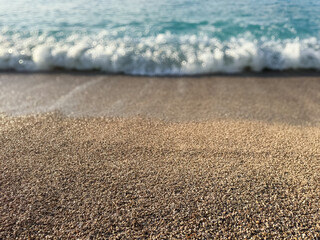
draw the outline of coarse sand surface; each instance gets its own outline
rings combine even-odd
[[[50,73],[36,74],[0,73],[0,239],[320,239],[320,76],[316,74],[265,73],[255,76],[214,76],[163,78],[101,75],[78,73]]]
[[[260,121],[232,120],[216,120],[197,122],[172,122],[140,117],[125,118],[101,117],[69,117],[59,113],[43,113],[38,115],[22,116],[1,115],[0,123],[0,239],[24,239],[67,238],[91,239],[191,239],[298,238],[315,239],[320,237],[320,129],[316,126],[298,126],[281,123],[265,123]]]

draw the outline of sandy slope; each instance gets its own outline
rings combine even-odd
[[[320,177],[320,130],[316,127],[304,127],[243,121],[214,121],[199,123],[172,123],[142,119],[68,118],[60,115],[41,115],[36,117],[3,117],[1,121],[0,150],[1,156],[0,177],[1,183],[0,236],[9,238],[16,237],[24,238],[28,236],[43,238],[45,236],[123,238],[162,238],[175,237],[184,239],[189,237],[210,239],[214,237],[258,237],[319,236],[320,226]]]
[[[8,239],[47,238],[158,239],[176,238],[180,239],[245,238],[304,238],[320,237],[320,149],[319,102],[320,82],[318,78],[201,78],[199,83],[196,79],[168,79],[105,77],[96,82],[95,77],[73,76],[68,80],[65,74],[60,76],[64,81],[58,79],[59,75],[25,75],[10,75],[1,75],[1,111],[5,113],[0,118],[0,238]],[[124,87],[127,83],[130,90],[120,87],[119,78]],[[95,83],[84,86],[86,79]],[[44,113],[57,110],[64,113]]]

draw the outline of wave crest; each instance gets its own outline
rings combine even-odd
[[[258,72],[264,69],[277,70],[302,69],[313,69],[320,70],[320,42],[317,38],[277,40],[262,40],[239,38],[235,38],[222,42],[217,39],[204,36],[198,37],[194,35],[190,36],[175,36],[168,34],[160,34],[154,37],[134,39],[128,37],[118,38],[109,38],[105,36],[82,36],[74,34],[65,39],[57,39],[51,36],[36,36],[24,38],[17,36],[0,36],[0,69],[5,70],[28,71],[46,71],[56,69],[87,71],[93,70],[111,73],[121,73],[137,75],[180,75],[241,72],[245,70],[249,70]]]

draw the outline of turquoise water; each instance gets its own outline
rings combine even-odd
[[[0,0],[0,69],[5,70],[30,71],[70,70],[99,71],[110,73],[119,73],[145,75],[172,75],[205,74],[224,72],[228,73],[248,71],[303,69],[313,69],[320,70],[320,1],[316,0],[259,0],[241,0],[237,1],[225,0],[206,1],[174,0],[126,0],[122,1],[112,0],[71,0],[67,1],[25,0],[6,1]]]

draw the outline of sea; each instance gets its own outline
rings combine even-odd
[[[90,71],[117,74],[140,75],[188,75],[271,71],[320,70],[320,0],[144,0],[0,0],[0,71],[40,72],[45,71]]]

